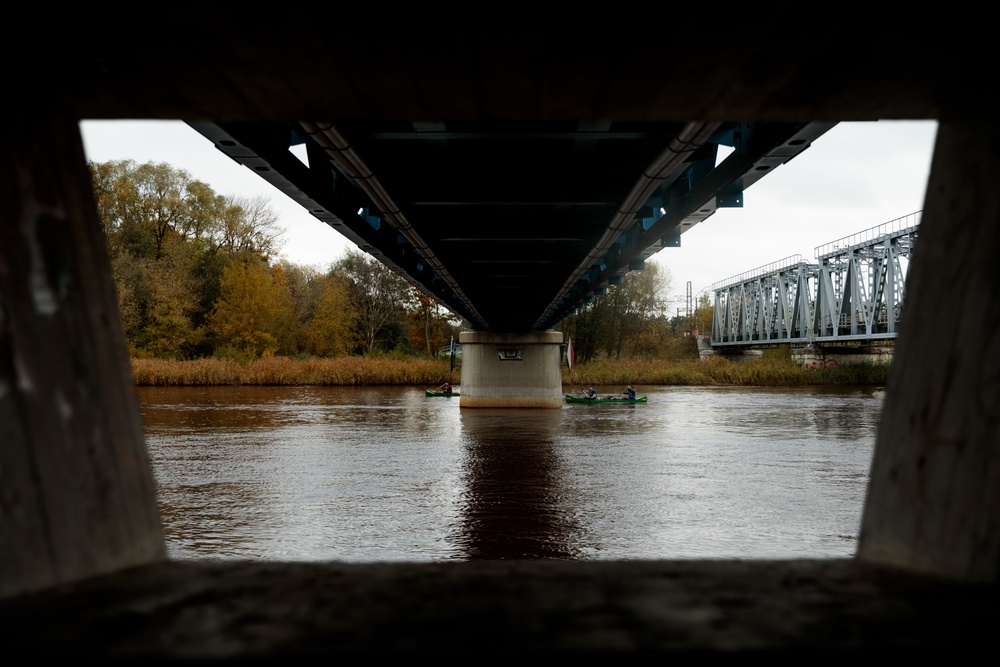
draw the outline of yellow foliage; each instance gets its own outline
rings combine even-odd
[[[258,358],[265,355],[273,355],[282,349],[282,342],[289,338],[289,331],[294,331],[295,320],[294,309],[283,273],[273,276],[266,266],[252,261],[237,261],[228,266],[222,276],[220,298],[210,316],[210,323],[217,340],[217,347],[232,349],[249,358]]]
[[[346,355],[350,344],[355,318],[346,281],[342,276],[331,275],[325,281],[317,301],[314,315],[306,330],[307,348],[311,354],[330,357]]]

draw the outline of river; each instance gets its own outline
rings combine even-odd
[[[421,387],[140,387],[138,391],[169,553],[172,558],[369,562],[495,559],[765,559],[850,557],[854,554],[884,390],[873,388],[804,388],[636,387],[649,403],[629,405],[566,405],[559,410],[460,409],[458,398],[426,398]]]

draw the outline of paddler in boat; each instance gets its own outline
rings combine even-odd
[[[612,400],[636,400],[636,392],[634,388],[629,384],[623,391],[614,396],[608,397]]]

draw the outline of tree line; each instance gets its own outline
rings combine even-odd
[[[655,262],[646,262],[644,269],[627,273],[618,284],[609,286],[604,293],[596,295],[563,323],[561,328],[573,341],[576,360],[581,363],[602,359],[643,358],[682,358],[691,354],[691,346],[684,344],[683,337],[699,324],[706,314],[703,308],[698,319],[679,315],[671,316],[666,312],[671,301],[668,295],[672,285],[672,276],[667,268]]]
[[[133,356],[184,359],[210,357],[251,359],[274,355],[334,356],[383,353],[434,354],[458,334],[462,325],[442,307],[372,257],[357,250],[347,252],[323,270],[278,259],[283,229],[266,199],[222,195],[185,172],[164,163],[143,163],[126,160],[89,164],[98,212],[105,234],[125,334]]]
[[[167,164],[124,160],[89,164],[98,211],[105,233],[126,338],[133,356],[181,359],[214,357],[250,359],[276,355],[344,356],[389,353],[436,355],[466,324],[365,252],[349,250],[323,270],[278,259],[284,231],[267,199],[218,194],[208,185]],[[626,274],[621,281],[587,303],[558,327],[572,338],[578,360],[676,356],[678,336],[700,323],[666,315],[671,272],[653,261],[643,270]],[[707,319],[704,330],[711,324],[708,302],[699,304],[699,320]]]
[[[647,261],[643,269],[625,274],[618,283],[591,298],[559,327],[573,340],[576,361],[583,363],[603,359],[683,359],[697,356],[697,347],[692,337],[696,335],[710,335],[713,321],[714,309],[708,293],[702,292],[692,303],[690,312],[669,314],[668,309],[673,301],[668,295],[673,287],[673,278],[668,268],[656,262]]]

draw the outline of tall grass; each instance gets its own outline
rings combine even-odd
[[[217,359],[182,361],[155,359],[132,359],[135,384],[145,386],[168,385],[180,386],[229,385],[366,385],[437,386],[445,381],[460,384],[460,367],[452,371],[448,360],[412,358],[347,357],[295,359],[283,357],[271,357],[249,362]],[[623,386],[627,384],[654,386],[702,386],[706,385],[759,386],[850,385],[886,385],[890,366],[886,364],[865,363],[808,369],[798,366],[788,359],[770,358],[735,362],[716,357],[706,361],[632,360],[616,361],[604,360],[562,369],[563,384],[568,388],[577,385]]]
[[[348,357],[296,359],[284,357],[269,357],[248,362],[212,358],[188,361],[177,361],[157,359],[132,359],[132,366],[136,384],[141,386],[186,385],[353,385],[362,386],[385,385],[439,385],[446,380],[457,384],[458,369],[452,372],[448,360],[409,358]]]
[[[603,361],[575,366],[573,370],[563,369],[563,385],[654,385],[699,386],[710,385],[755,386],[858,385],[885,385],[888,379],[889,365],[876,363],[861,363],[809,369],[797,365],[789,359],[762,359],[743,361],[730,361],[723,358],[715,358],[704,361],[696,360],[668,361],[653,360]]]

